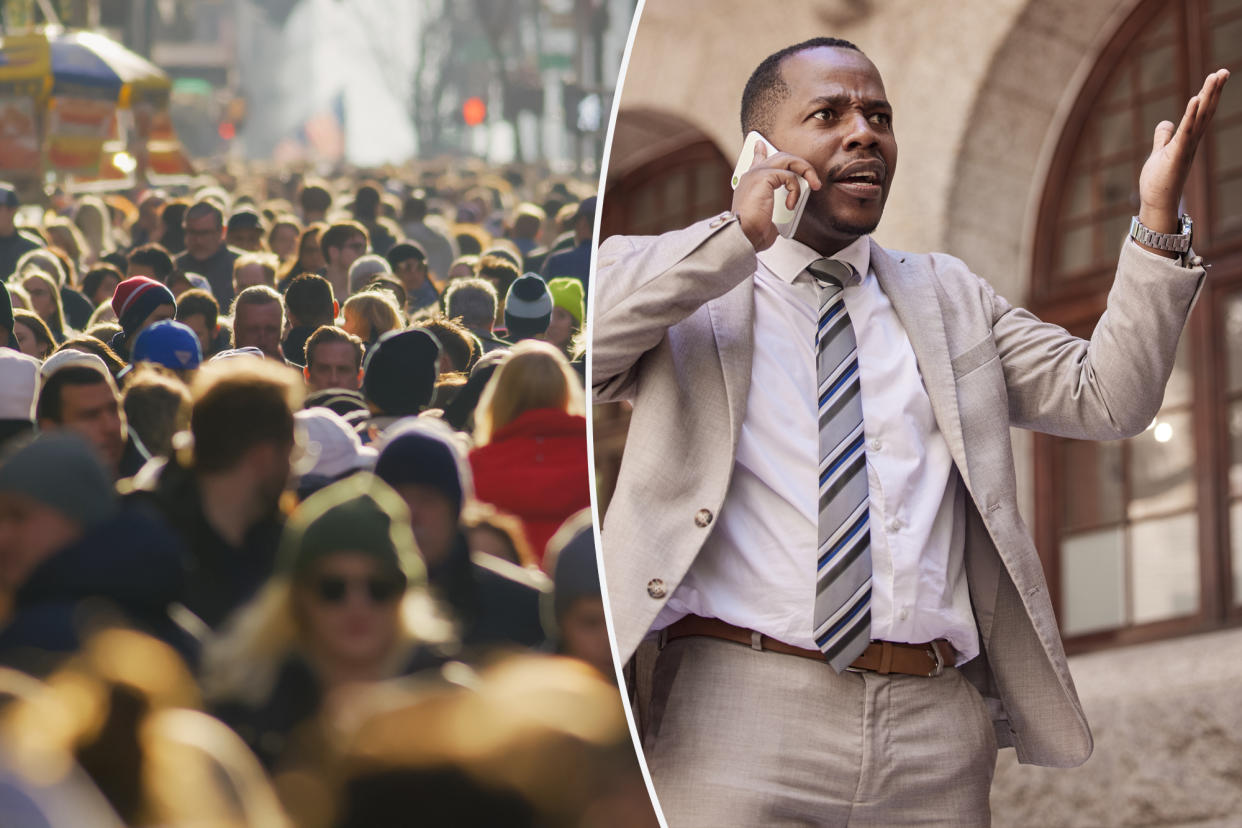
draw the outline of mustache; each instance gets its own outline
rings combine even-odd
[[[850,168],[863,166],[870,167],[878,167],[881,180],[887,180],[889,173],[888,165],[882,157],[878,156],[857,158],[830,167],[825,173],[825,180],[832,181],[842,178],[842,173]]]

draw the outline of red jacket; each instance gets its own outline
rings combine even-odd
[[[591,505],[587,453],[586,422],[584,416],[567,414],[557,409],[535,409],[522,414],[509,424],[495,432],[490,443],[472,451],[470,455],[476,497],[522,519],[535,556],[542,562],[547,542],[563,522],[576,512]]]

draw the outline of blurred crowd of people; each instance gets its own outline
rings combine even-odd
[[[53,198],[50,204],[25,204],[13,187],[0,185],[0,670],[0,812],[42,814],[44,825],[173,825],[206,814],[216,825],[628,825],[653,823],[616,690],[591,531],[582,367],[582,337],[595,201],[588,184],[468,165],[380,179],[268,179],[221,175],[177,191]]]

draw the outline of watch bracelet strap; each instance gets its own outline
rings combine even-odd
[[[1183,232],[1168,234],[1158,233],[1143,225],[1136,215],[1132,219],[1129,233],[1130,237],[1145,245],[1159,249],[1184,254],[1188,254],[1190,250],[1191,238],[1189,233]]]

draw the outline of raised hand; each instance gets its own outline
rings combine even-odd
[[[1199,143],[1206,131],[1215,112],[1223,87],[1229,76],[1229,71],[1222,69],[1208,75],[1200,91],[1189,100],[1180,123],[1175,127],[1171,121],[1163,121],[1157,125],[1154,132],[1152,152],[1142,168],[1139,181],[1140,210],[1138,219],[1150,229],[1162,233],[1174,233],[1177,229],[1179,204],[1187,177]],[[1176,255],[1169,251],[1152,250],[1157,253],[1171,257]]]

